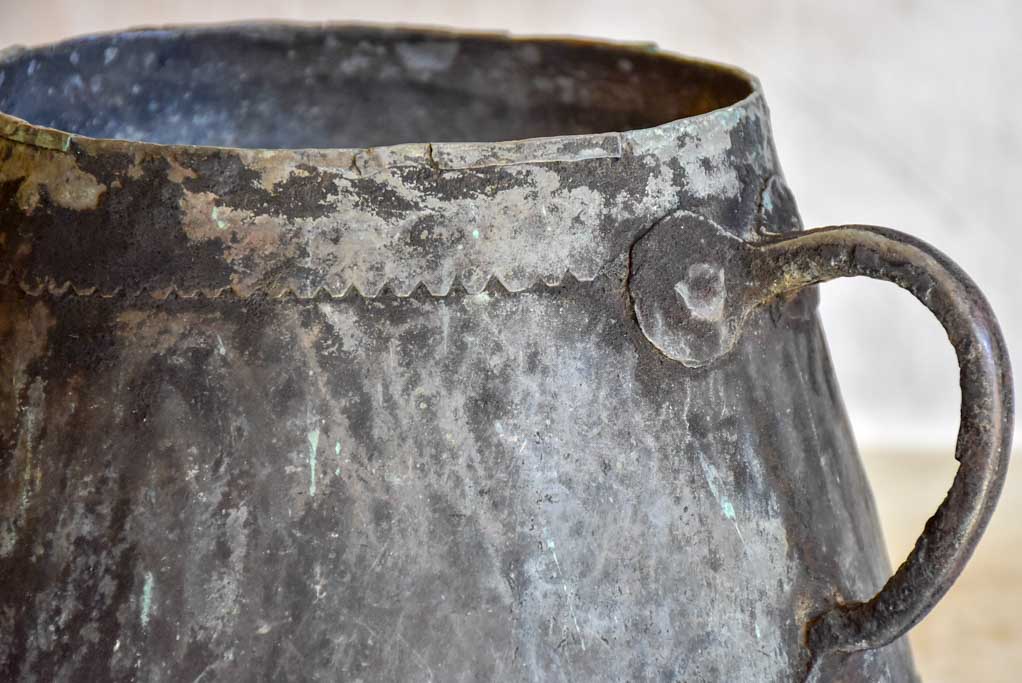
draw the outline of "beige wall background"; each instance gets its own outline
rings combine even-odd
[[[971,274],[992,301],[1018,363],[1022,361],[1022,228],[1017,209],[1022,190],[1022,5],[1006,1],[861,0],[855,3],[747,0],[558,1],[474,2],[451,0],[422,3],[395,0],[275,2],[271,0],[178,0],[172,1],[0,0],[0,45],[40,43],[79,33],[141,25],[267,18],[437,24],[528,33],[565,33],[657,42],[662,48],[737,64],[760,76],[771,107],[778,150],[807,226],[854,222],[885,225],[918,235],[949,254]],[[822,313],[847,406],[875,486],[893,557],[902,558],[951,481],[959,397],[955,359],[939,325],[910,296],[890,285],[855,279],[824,286]],[[912,635],[920,669],[928,681],[1014,681],[1022,667],[1022,552],[1022,477],[1015,466],[999,514],[972,564],[948,598]]]

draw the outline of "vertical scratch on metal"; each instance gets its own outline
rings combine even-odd
[[[744,545],[745,542],[736,519],[736,515],[734,507],[727,495],[721,491],[721,482],[719,474],[714,466],[710,463],[708,463],[702,453],[699,453],[699,461],[711,493],[720,506],[725,517],[732,522],[740,539]]]
[[[317,476],[316,468],[317,464],[317,453],[320,430],[317,428],[309,432],[307,436],[309,444],[309,472],[310,476],[309,491],[309,496],[315,496],[316,492]]]
[[[154,585],[154,578],[152,573],[147,571],[144,577],[144,581],[141,599],[140,616],[140,622],[145,629],[149,623],[152,603],[152,596]]]
[[[567,600],[569,613],[578,636],[582,652],[586,651],[585,641],[579,625],[574,607],[573,600],[563,573],[557,556],[555,543],[549,535],[548,529],[544,527],[543,532],[546,539],[546,544],[554,561],[558,576],[561,580],[563,589]]]

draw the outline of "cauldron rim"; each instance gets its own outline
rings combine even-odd
[[[0,137],[38,147],[67,151],[72,143],[90,153],[159,154],[164,153],[219,154],[227,152],[244,159],[260,159],[265,163],[269,155],[282,166],[299,163],[336,166],[346,159],[370,154],[400,161],[393,165],[431,165],[435,154],[446,153],[455,158],[508,159],[508,163],[535,163],[584,161],[594,158],[588,147],[606,145],[605,140],[614,140],[619,148],[628,140],[647,140],[652,137],[675,136],[692,127],[710,129],[743,116],[749,111],[764,108],[762,86],[755,76],[737,66],[660,49],[652,42],[636,42],[553,34],[516,34],[499,31],[480,31],[424,25],[363,22],[300,22],[269,20],[259,21],[177,24],[88,33],[29,47],[16,45],[0,48],[0,67],[27,56],[90,41],[125,39],[169,33],[176,35],[223,31],[260,34],[288,31],[358,30],[405,33],[425,37],[448,37],[520,44],[556,44],[612,50],[623,56],[652,54],[659,60],[697,68],[736,80],[747,88],[747,93],[729,104],[696,114],[672,119],[656,125],[599,133],[584,133],[526,137],[483,142],[408,142],[370,146],[330,147],[262,147],[169,143],[87,135],[37,124],[0,109]],[[427,149],[429,159],[418,159],[421,148]]]

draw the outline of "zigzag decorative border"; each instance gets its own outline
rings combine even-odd
[[[271,299],[309,301],[323,298],[341,300],[356,297],[367,299],[386,298],[388,294],[400,299],[412,298],[418,291],[437,299],[459,294],[472,296],[497,288],[508,294],[514,294],[542,287],[550,289],[595,281],[603,269],[591,277],[579,277],[569,268],[559,275],[535,277],[525,286],[510,286],[499,275],[493,274],[482,280],[476,279],[470,281],[458,276],[441,289],[434,289],[420,280],[410,289],[398,289],[388,281],[374,291],[365,291],[356,284],[347,284],[339,293],[326,286],[317,286],[311,294],[299,292],[291,285],[245,287],[232,285],[216,288],[181,289],[176,285],[154,289],[145,286],[128,292],[123,286],[103,292],[97,286],[81,287],[69,281],[59,283],[49,278],[33,285],[22,280],[15,282],[10,269],[0,279],[0,286],[14,286],[28,296],[39,297],[45,294],[57,297],[102,298],[111,299],[120,297],[135,298],[147,297],[154,300],[183,299],[249,299],[263,296]]]

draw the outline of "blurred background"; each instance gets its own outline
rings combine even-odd
[[[994,305],[1017,363],[1022,364],[1022,227],[1017,211],[1022,173],[1022,5],[1006,1],[861,0],[855,3],[796,0],[653,0],[646,2],[601,0],[486,2],[443,0],[425,3],[399,1],[162,0],[103,2],[89,0],[0,0],[0,46],[46,42],[81,33],[163,23],[229,21],[256,18],[433,24],[528,33],[574,34],[658,43],[662,49],[738,64],[760,77],[771,109],[777,148],[807,227],[852,222],[887,225],[923,238],[953,257],[978,283]],[[894,565],[901,561],[950,484],[957,464],[952,458],[960,398],[954,354],[937,322],[911,296],[888,284],[858,279],[828,284],[822,290],[822,314],[845,401],[873,484]],[[1022,664],[1022,467],[1013,465],[999,510],[976,556],[956,586],[910,637],[924,681],[1018,681]]]

